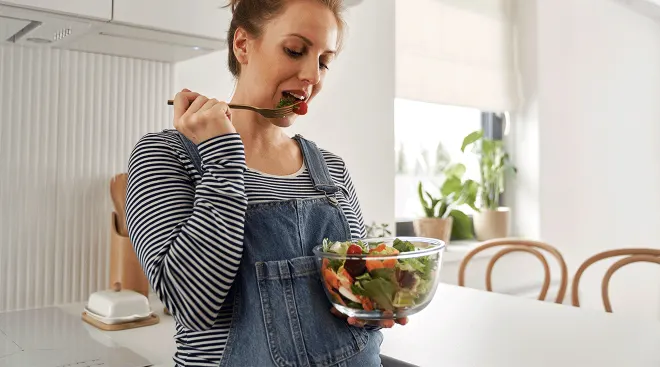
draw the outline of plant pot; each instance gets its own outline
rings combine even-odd
[[[452,216],[447,218],[419,218],[413,221],[413,225],[416,236],[439,239],[445,242],[445,244],[449,244],[451,236],[453,221]]]
[[[509,233],[510,212],[510,208],[506,207],[501,207],[495,210],[483,209],[480,212],[474,213],[473,218],[475,233],[477,240],[482,241],[491,239],[508,237]]]

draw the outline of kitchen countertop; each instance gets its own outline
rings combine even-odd
[[[440,284],[433,302],[422,312],[411,317],[409,324],[384,331],[385,337],[381,350],[383,354],[421,366],[537,367],[580,366],[618,367],[622,366],[647,367],[660,367],[660,321],[632,319],[603,312],[583,309],[444,284]],[[106,337],[118,344],[129,348],[151,361],[155,367],[171,366],[175,345],[173,338],[174,324],[172,317],[163,314],[160,302],[154,298],[152,306],[161,318],[161,322],[153,326],[124,331],[106,332],[87,327],[98,338]],[[83,304],[72,304],[59,307],[70,314],[80,315]]]

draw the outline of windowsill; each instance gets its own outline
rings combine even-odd
[[[452,241],[447,245],[446,250],[443,256],[443,263],[457,263],[461,262],[466,255],[472,250],[480,245],[482,242],[475,239],[473,240],[458,240]],[[497,249],[487,249],[479,253],[474,256],[473,259],[487,258],[493,256]]]
[[[456,240],[450,241],[443,256],[443,263],[459,263],[467,254],[470,251],[477,247],[481,242],[475,239],[470,240]],[[415,236],[411,220],[397,220],[396,225],[396,230],[397,236]],[[497,249],[487,249],[475,255],[475,259],[485,258],[493,256]]]

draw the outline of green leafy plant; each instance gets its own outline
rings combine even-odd
[[[367,225],[366,228],[367,233],[367,237],[388,237],[392,234],[388,227],[390,226],[386,223],[378,224],[374,221],[371,225]]]
[[[472,145],[472,151],[478,155],[481,180],[479,187],[479,193],[481,201],[481,207],[485,209],[496,210],[500,204],[500,196],[504,190],[504,182],[506,174],[510,172],[514,174],[517,173],[517,168],[511,163],[509,155],[504,148],[503,141],[486,138],[485,139],[483,129],[469,134],[464,138],[461,149],[464,153],[467,147]]]
[[[463,205],[467,205],[478,211],[475,205],[478,189],[478,183],[473,180],[464,178],[466,167],[462,164],[452,164],[444,170],[445,179],[440,188],[438,196],[434,196],[424,189],[421,180],[418,185],[418,193],[420,201],[426,217],[431,218],[444,218],[453,217],[452,234],[451,239],[466,239],[473,238],[471,220],[459,207]]]

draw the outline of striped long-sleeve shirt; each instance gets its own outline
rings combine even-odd
[[[145,135],[136,145],[129,160],[129,179],[127,197],[127,219],[131,240],[152,287],[164,304],[174,315],[177,326],[175,363],[187,366],[217,366],[224,350],[231,321],[231,305],[223,304],[238,270],[243,248],[244,215],[248,204],[253,203],[324,196],[315,190],[306,167],[290,176],[273,176],[247,168],[243,144],[238,134],[229,134],[213,138],[198,146],[205,173],[201,177],[189,159],[179,138],[171,131]],[[321,150],[333,180],[340,188],[339,203],[348,220],[353,238],[365,237],[365,229],[356,193],[343,160],[330,152]]]

